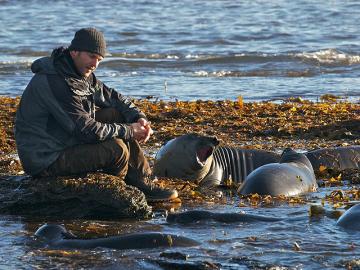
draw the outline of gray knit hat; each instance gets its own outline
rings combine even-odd
[[[94,28],[82,28],[76,32],[70,46],[69,45],[69,50],[86,51],[99,54],[103,57],[105,57],[106,51],[106,44],[104,36],[102,33]]]

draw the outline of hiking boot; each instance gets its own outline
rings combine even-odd
[[[178,194],[176,190],[168,189],[160,187],[153,182],[152,180],[147,177],[141,177],[141,179],[134,180],[132,179],[127,178],[125,182],[130,185],[134,186],[144,193],[147,201],[150,202],[155,202],[170,201],[178,197]]]

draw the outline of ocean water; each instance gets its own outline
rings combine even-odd
[[[360,94],[360,33],[358,23],[360,19],[360,3],[356,1],[258,1],[194,0],[174,1],[156,0],[152,1],[112,0],[85,1],[11,0],[0,0],[0,95],[16,96],[21,94],[31,77],[30,65],[36,58],[49,55],[55,47],[68,46],[76,30],[91,26],[103,31],[108,43],[108,55],[95,72],[106,84],[117,89],[123,94],[137,98],[152,97],[166,100],[173,99],[187,100],[204,99],[235,99],[241,95],[246,100],[260,100],[283,99],[294,95],[315,100],[324,94],[332,94],[358,101]]]

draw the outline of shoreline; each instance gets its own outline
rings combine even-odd
[[[310,141],[318,142],[320,147],[333,145],[335,146],[348,143],[360,144],[360,132],[356,125],[360,123],[360,103],[351,102],[329,95],[317,102],[296,98],[291,98],[280,103],[271,101],[253,102],[244,102],[241,96],[236,101],[226,100],[169,101],[145,99],[134,99],[133,102],[145,113],[152,124],[155,133],[144,147],[156,147],[176,136],[191,132],[199,133],[218,137],[226,144],[237,146],[253,147],[257,148],[261,145],[267,149],[275,150],[277,142],[279,148],[284,147],[281,141],[288,140],[286,147],[313,146]],[[21,97],[14,97],[0,96],[1,127],[0,140],[0,153],[5,154],[13,153],[16,149],[13,132],[16,109]],[[302,140],[302,144],[295,141]]]
[[[153,157],[162,144],[175,137],[188,133],[197,133],[209,136],[215,136],[220,140],[221,144],[229,146],[262,149],[280,152],[285,148],[290,147],[298,151],[306,151],[320,148],[341,146],[360,145],[360,104],[335,100],[315,102],[295,98],[282,103],[267,102],[245,102],[240,98],[236,101],[223,100],[219,101],[176,101],[172,102],[160,101],[152,101],[148,99],[132,100],[140,109],[145,112],[151,122],[155,132],[149,142],[142,146],[151,166],[153,162]],[[0,176],[18,175],[23,176],[24,172],[16,153],[16,146],[13,132],[15,112],[20,98],[0,97],[0,113],[2,121],[0,121]],[[203,194],[197,190],[197,186],[185,179],[158,178],[159,185],[177,189],[181,193],[178,201],[167,203],[153,204],[154,209],[176,209],[185,205],[189,207],[198,207],[205,204],[224,203],[227,197],[220,196],[215,192],[210,192]],[[239,196],[239,206],[249,206],[286,204],[308,204],[307,200],[300,197],[280,197],[258,196]],[[317,178],[321,180],[322,186],[343,186],[348,182],[355,184],[359,182],[359,171],[340,172],[326,170],[317,174]],[[330,194],[328,202],[332,205],[336,203]],[[230,186],[230,190],[237,187]],[[95,176],[90,176],[90,180]]]
[[[235,101],[226,100],[216,101],[205,100],[189,101],[170,101],[143,99],[132,100],[145,113],[152,124],[154,133],[148,143],[142,146],[146,152],[154,152],[165,142],[175,137],[188,133],[197,133],[209,136],[215,136],[220,140],[222,145],[280,151],[287,147],[302,151],[326,147],[360,145],[360,103],[338,100],[337,97],[328,96],[319,102],[315,102],[298,98],[293,98],[281,103],[275,103],[270,101],[258,102],[246,102],[240,97]],[[13,130],[16,109],[21,97],[16,98],[0,96],[0,150],[1,156],[0,171],[4,173],[3,165],[9,155],[16,154],[16,147]]]

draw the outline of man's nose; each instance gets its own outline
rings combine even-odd
[[[100,61],[97,59],[93,59],[91,63],[92,66],[96,68],[98,67]]]

